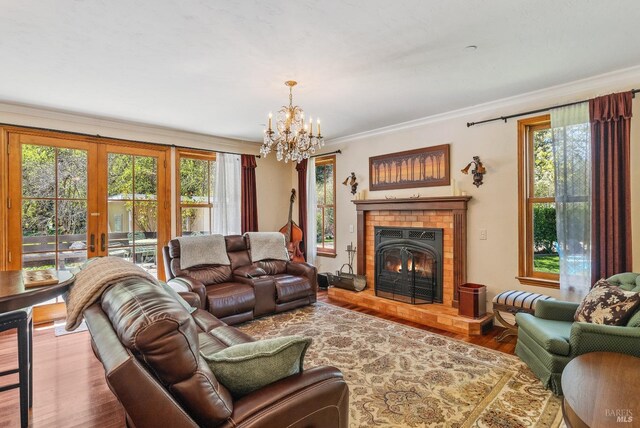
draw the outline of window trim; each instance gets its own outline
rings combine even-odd
[[[555,202],[555,198],[538,198],[530,196],[530,192],[533,188],[533,145],[531,139],[531,133],[537,129],[542,129],[550,126],[550,114],[518,120],[518,274],[517,278],[521,284],[553,288],[559,288],[559,275],[545,272],[534,272],[533,267],[533,216],[532,204],[538,202]]]
[[[324,224],[324,209],[329,208],[333,208],[334,212],[334,230],[337,232],[337,216],[336,201],[337,197],[336,192],[336,155],[331,155],[327,156],[320,156],[316,158],[315,167],[329,164],[333,164],[333,205],[320,204],[317,200],[316,209],[323,208],[323,226]],[[329,249],[318,246],[316,241],[316,251],[318,256],[334,258],[337,256],[337,234],[338,233],[334,233],[334,249]],[[311,220],[315,221],[315,213]],[[326,194],[326,180],[325,182],[325,196]]]
[[[213,208],[213,203],[192,203],[182,204],[181,197],[180,167],[182,158],[197,159],[199,160],[216,161],[216,153],[211,151],[192,149],[176,148],[175,155],[175,186],[176,191],[175,195],[176,217],[175,224],[176,236],[182,236],[182,208],[192,208],[196,207]]]

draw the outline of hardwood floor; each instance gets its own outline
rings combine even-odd
[[[32,427],[96,427],[107,428],[124,426],[123,410],[105,383],[103,367],[92,353],[89,332],[83,332],[56,337],[52,327],[37,327],[34,336],[34,400],[30,420]],[[469,337],[437,330],[368,310],[359,309],[352,305],[335,303],[329,300],[326,291],[319,291],[318,300],[404,324],[489,348],[513,354],[515,346],[515,337],[504,343],[498,343],[493,339],[502,329],[496,328],[485,336],[473,336]],[[19,411],[18,390],[0,392],[0,428],[19,427]],[[17,367],[16,338],[14,334],[0,335],[0,371]],[[0,386],[17,381],[17,374],[0,379]]]

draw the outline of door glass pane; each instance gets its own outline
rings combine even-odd
[[[147,245],[156,244],[157,240],[157,203],[149,201],[135,201],[134,217],[135,221],[134,230],[134,245]]]
[[[144,157],[136,156],[135,159],[134,175],[135,199],[157,199],[157,162],[156,158],[150,157]]]
[[[58,224],[58,250],[86,250],[87,236],[87,204],[86,200],[58,200],[58,214],[57,218]]]
[[[87,257],[87,193],[88,189],[87,178],[88,154],[86,150],[60,148],[35,145],[22,145],[22,186],[23,190],[22,205],[22,264],[24,269],[57,269],[61,270],[80,265]]]
[[[182,233],[184,236],[193,235],[202,235],[210,233],[211,217],[211,208],[205,207],[184,207],[181,209]]]
[[[80,268],[87,259],[87,255],[86,251],[65,251],[58,253],[58,268],[62,270],[63,269],[67,269]]]
[[[156,246],[136,246],[135,251],[135,263],[142,267],[154,276],[157,276],[156,250]]]
[[[148,156],[135,156],[111,153],[108,155],[109,187],[108,193],[109,255],[123,258],[138,264],[154,276],[157,274],[156,257],[158,222],[158,215],[157,190],[158,186],[157,173],[157,158]]]
[[[129,245],[128,233],[133,231],[133,203],[129,201],[109,201],[108,204],[108,238],[109,247],[120,247]]]
[[[22,191],[23,197],[35,198],[42,197],[55,197],[55,178],[56,174],[55,167],[55,148],[46,146],[32,145],[22,145]]]
[[[108,156],[108,195],[109,199],[125,200],[132,199],[133,193],[133,156],[129,155],[110,153]]]
[[[534,271],[559,274],[559,257],[557,249],[556,212],[555,203],[533,203],[533,251],[534,255],[533,266]]]
[[[58,149],[58,176],[58,198],[82,199],[86,199],[87,195],[87,152],[82,150],[70,149]]]

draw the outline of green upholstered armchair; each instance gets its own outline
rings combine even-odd
[[[535,314],[517,313],[516,320],[519,328],[516,353],[540,379],[546,388],[550,388],[556,395],[562,395],[561,376],[564,368],[570,360],[582,354],[593,352],[619,352],[640,357],[640,310],[636,311],[625,326],[615,326],[578,322],[574,322],[574,315],[579,304],[568,302],[549,300],[542,300],[537,303]],[[640,273],[623,273],[609,277],[608,282],[627,291],[640,292]]]

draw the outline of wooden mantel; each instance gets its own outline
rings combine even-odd
[[[466,262],[467,256],[467,205],[472,196],[445,196],[438,197],[386,199],[353,200],[357,211],[357,255],[357,274],[365,275],[366,266],[365,215],[366,211],[412,211],[416,210],[433,211],[450,211],[453,215],[453,242],[454,306],[456,306],[459,299],[458,287],[466,282],[467,272]]]
[[[356,206],[357,211],[386,210],[454,210],[459,209],[466,210],[468,201],[473,197],[469,196],[444,196],[442,197],[408,198],[396,199],[380,199],[358,200],[351,200]]]

